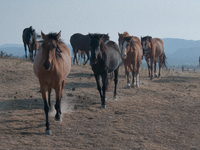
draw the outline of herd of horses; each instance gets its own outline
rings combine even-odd
[[[90,64],[94,74],[96,81],[101,100],[101,107],[106,109],[106,92],[109,86],[108,77],[109,73],[114,73],[114,94],[113,98],[115,99],[117,94],[118,72],[119,72],[120,60],[123,62],[127,79],[127,88],[134,87],[134,86],[139,87],[139,69],[144,55],[147,62],[149,72],[149,76],[152,81],[153,77],[153,64],[156,69],[156,62],[159,62],[159,72],[158,76],[155,71],[155,77],[161,77],[160,76],[160,70],[163,63],[165,66],[165,61],[166,57],[164,51],[164,45],[162,40],[157,38],[153,38],[149,36],[139,38],[134,36],[130,36],[126,31],[122,34],[118,33],[118,44],[111,40],[108,34],[92,34],[84,35],[77,33],[71,36],[70,40],[73,50],[74,54],[74,58],[73,62],[77,61],[76,55],[79,51],[87,55],[87,60],[83,63],[86,64],[88,60],[90,60]],[[52,107],[50,99],[52,88],[55,90],[56,96],[56,102],[55,107],[56,111],[55,120],[60,121],[61,119],[61,105],[62,91],[64,87],[65,83],[65,77],[69,74],[71,67],[71,58],[70,51],[66,44],[60,39],[61,32],[57,33],[50,33],[46,35],[41,30],[42,41],[37,54],[34,59],[34,63],[33,68],[35,74],[39,80],[41,92],[44,103],[44,109],[46,116],[46,127],[45,134],[51,134],[48,113]],[[33,31],[32,27],[24,29],[22,37],[23,37],[24,46],[28,45],[31,59],[33,58],[33,48],[36,42],[34,30]],[[130,85],[129,78],[129,74],[132,73],[132,82]],[[134,77],[136,77],[136,82],[134,85]],[[102,87],[100,81],[100,77],[102,80]],[[25,49],[25,55],[26,53],[26,47]]]

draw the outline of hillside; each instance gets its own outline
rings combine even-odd
[[[165,41],[164,42],[165,49],[165,53],[168,59],[167,60],[170,66],[177,66],[179,67],[183,65],[188,65],[193,66],[195,67],[199,65],[200,47],[200,43],[199,39],[198,41],[179,39],[169,38],[165,38],[161,40]],[[5,45],[0,45],[0,51],[3,51],[7,53],[7,54],[11,54],[14,56],[16,56],[23,57],[25,53],[24,50],[24,48],[22,44],[17,45],[15,44],[3,44]],[[71,52],[71,56],[73,57],[73,55],[72,48],[70,44],[67,44]],[[143,66],[146,66],[146,64],[143,60]]]

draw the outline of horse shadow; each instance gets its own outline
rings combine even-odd
[[[43,109],[43,103],[42,99],[38,100],[39,99],[10,99],[12,100],[0,101],[0,111],[7,112],[5,111],[21,110],[28,110],[39,109]]]

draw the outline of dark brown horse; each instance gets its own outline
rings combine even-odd
[[[37,33],[36,35],[35,29],[32,28],[32,26],[28,27],[30,28],[25,28],[23,31],[22,35],[22,39],[24,44],[25,54],[26,59],[27,57],[27,47],[25,46],[28,46],[30,58],[31,60],[33,57],[33,47],[37,38]]]
[[[122,60],[124,64],[125,69],[125,73],[127,77],[127,88],[132,87],[134,87],[134,78],[136,75],[136,87],[139,87],[139,70],[141,63],[142,58],[143,56],[143,52],[142,47],[140,43],[140,42],[133,40],[135,39],[131,36],[127,36],[122,39],[121,56]],[[132,84],[130,85],[129,79],[129,75],[130,71],[132,74]]]
[[[65,79],[68,74],[69,74],[71,67],[71,60],[70,51],[66,44],[60,40],[61,31],[57,34],[55,33],[51,33],[47,35],[45,35],[42,31],[41,33],[43,40],[43,42],[39,49],[39,51],[35,59],[33,68],[34,72],[38,79],[40,84],[40,87],[44,104],[44,109],[46,116],[46,129],[45,133],[50,134],[51,134],[48,113],[51,106],[50,98],[52,87],[55,91],[56,95],[56,102],[55,107],[56,111],[55,120],[59,121],[60,119],[61,121],[61,103],[62,91],[65,84]]]
[[[77,56],[76,56],[79,50],[86,53],[87,57],[87,59],[84,63],[84,65],[87,63],[90,58],[90,39],[89,34],[85,35],[79,34],[81,33],[75,33],[77,34],[73,34],[70,39],[71,47],[72,45],[74,55],[73,64],[75,64],[75,60],[78,64]],[[109,37],[108,34],[104,34],[103,39],[105,43],[108,39],[109,41]]]
[[[155,77],[159,77],[160,77],[160,72],[162,65],[166,66],[165,60],[166,62],[166,57],[164,51],[164,44],[162,40],[158,38],[152,38],[151,36],[147,36],[145,37],[141,37],[141,43],[143,48],[143,52],[145,57],[145,59],[147,63],[149,74],[150,79],[152,80],[153,78],[153,64],[154,66],[154,73]],[[159,72],[158,76],[157,76],[156,71],[156,62],[159,62]],[[150,63],[152,64],[149,64],[149,60],[150,58]]]
[[[102,35],[96,34],[97,35],[92,34],[94,35],[90,35],[91,40],[90,44],[91,48],[91,53],[90,64],[94,73],[97,84],[97,88],[100,94],[101,100],[101,106],[102,108],[106,108],[105,98],[106,94],[106,90],[108,89],[108,73],[114,72],[114,81],[115,85],[114,94],[114,98],[116,98],[116,94],[117,94],[116,90],[118,81],[118,73],[120,61],[120,53],[118,45],[114,42],[112,41],[108,41],[105,43],[104,43]],[[103,85],[101,89],[100,82],[100,75],[102,79],[102,83]]]

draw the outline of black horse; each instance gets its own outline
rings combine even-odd
[[[36,30],[31,27],[33,26],[28,27],[30,28],[25,28],[23,31],[22,35],[22,39],[24,44],[25,54],[26,59],[27,57],[27,50],[26,45],[28,46],[30,59],[34,58],[33,57],[33,48],[35,44],[35,42],[37,39],[37,35],[35,31]]]
[[[77,59],[77,56],[76,56],[79,50],[82,52],[86,53],[87,57],[87,59],[84,63],[84,65],[87,63],[90,58],[90,39],[89,34],[85,35],[83,35],[79,33],[77,33],[73,34],[70,38],[70,42],[73,49],[74,56],[73,63],[74,65],[76,60],[77,63],[79,63]],[[109,38],[108,34],[98,34],[102,36],[103,36],[103,41],[105,42],[110,39]]]
[[[107,41],[105,44],[103,41],[103,35],[95,34],[91,35],[89,35],[91,39],[90,45],[91,53],[90,64],[94,73],[95,78],[97,83],[97,88],[100,94],[102,104],[101,105],[102,108],[106,108],[105,99],[106,92],[108,89],[108,73],[110,73],[114,71],[114,81],[115,85],[114,94],[114,98],[116,98],[116,91],[118,80],[118,73],[120,61],[120,53],[118,45],[115,42],[111,41]],[[101,90],[100,81],[100,75],[102,79],[102,83],[103,85]]]

